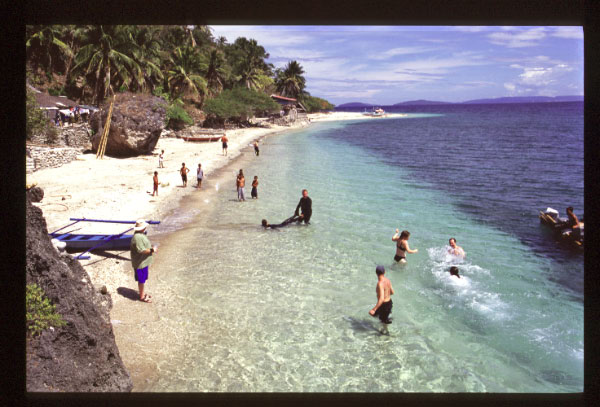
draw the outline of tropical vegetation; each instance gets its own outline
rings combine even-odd
[[[62,319],[61,315],[56,312],[55,307],[45,295],[45,294],[41,287],[34,283],[26,285],[26,323],[27,329],[30,335],[35,336],[39,335],[43,331],[51,327],[59,327],[63,326],[67,323]]]
[[[215,38],[208,26],[92,25],[26,25],[27,76],[31,84],[53,94],[65,95],[82,103],[100,105],[112,94],[123,91],[148,93],[163,96],[169,105],[171,118],[181,123],[189,123],[189,112],[195,109],[219,120],[242,121],[252,113],[272,111],[274,105],[266,102],[270,93],[300,99],[308,109],[330,109],[333,105],[307,93],[303,67],[296,61],[290,61],[282,68],[275,68],[268,60],[269,54],[256,40],[240,37],[230,44],[224,37]]]

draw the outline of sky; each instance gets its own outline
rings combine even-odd
[[[306,89],[311,95],[323,98],[336,105],[353,102],[387,105],[418,99],[451,102],[461,102],[474,99],[516,96],[548,96],[583,95],[583,30],[581,26],[380,26],[219,26],[210,26],[215,37],[224,36],[230,44],[240,37],[256,40],[270,56],[267,61],[277,67],[284,67],[289,61],[296,60],[305,70]]]

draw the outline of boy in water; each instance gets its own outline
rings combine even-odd
[[[254,199],[258,199],[257,195],[258,177],[254,175],[254,179],[252,183],[251,197]]]
[[[183,188],[187,186],[187,174],[190,170],[185,166],[185,163],[182,163],[182,167],[180,170],[180,172],[183,184]]]
[[[159,183],[158,178],[158,172],[156,171],[154,172],[153,181],[153,191],[152,196],[158,196],[158,187]]]
[[[450,266],[449,272],[451,276],[456,276],[457,278],[461,278],[459,274],[459,270],[458,267],[454,266],[452,266],[451,268]]]
[[[254,143],[254,147],[255,155],[258,156],[259,156],[259,150],[258,141],[255,141]]]
[[[463,248],[457,245],[456,241],[457,240],[453,237],[449,239],[449,244],[450,248],[448,251],[450,254],[464,258],[466,257],[466,253],[464,252]]]
[[[198,164],[197,175],[197,184],[196,188],[200,189],[204,174],[200,163]]]
[[[390,280],[385,277],[385,267],[379,264],[376,268],[376,273],[378,277],[378,282],[376,287],[377,297],[378,301],[374,308],[369,311],[370,316],[378,316],[381,322],[385,324],[391,324],[392,320],[388,319],[393,307],[391,297],[394,293],[394,291]],[[387,328],[383,333],[387,332]]]

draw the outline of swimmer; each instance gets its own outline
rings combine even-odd
[[[461,278],[459,274],[459,270],[458,267],[454,266],[452,266],[451,268],[450,266],[449,272],[451,276],[456,276],[457,278]]]
[[[396,234],[392,237],[392,241],[397,241],[397,246],[396,254],[394,260],[401,263],[406,263],[406,253],[414,254],[418,252],[418,249],[411,250],[408,244],[408,240],[411,233],[405,230],[400,233],[398,228],[396,230]]]
[[[274,229],[282,227],[299,220],[300,218],[299,216],[293,215],[293,216],[283,221],[282,223],[273,225],[269,224],[267,220],[266,219],[262,219],[262,226],[266,229]]]
[[[456,244],[456,239],[452,237],[449,240],[450,249],[448,251],[450,254],[464,258],[466,257],[466,254],[462,248]]]

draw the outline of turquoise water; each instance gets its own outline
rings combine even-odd
[[[402,167],[389,165],[376,153],[326,136],[353,123],[320,123],[303,130],[266,139],[257,158],[249,151],[239,163],[248,181],[259,175],[259,199],[242,203],[236,201],[235,176],[239,168],[230,168],[222,180],[207,178],[205,186],[216,193],[196,194],[186,205],[186,216],[200,215],[160,244],[164,253],[170,258],[157,263],[157,284],[165,301],[155,304],[170,342],[168,355],[157,361],[157,375],[143,391],[220,392],[575,392],[583,391],[583,304],[563,286],[547,277],[556,265],[548,258],[538,255],[519,238],[484,223],[472,220],[451,197]],[[384,264],[395,291],[389,336],[380,334],[380,322],[367,314],[376,302],[376,264]],[[261,218],[277,224],[292,214],[305,187],[313,201],[313,216],[310,227],[294,225],[275,231],[261,229]],[[396,228],[411,230],[410,247],[420,249],[403,265],[394,264],[395,243],[390,240]],[[455,236],[468,255],[464,261],[445,254],[448,237]],[[459,265],[463,279],[450,278],[446,271],[453,264]]]

